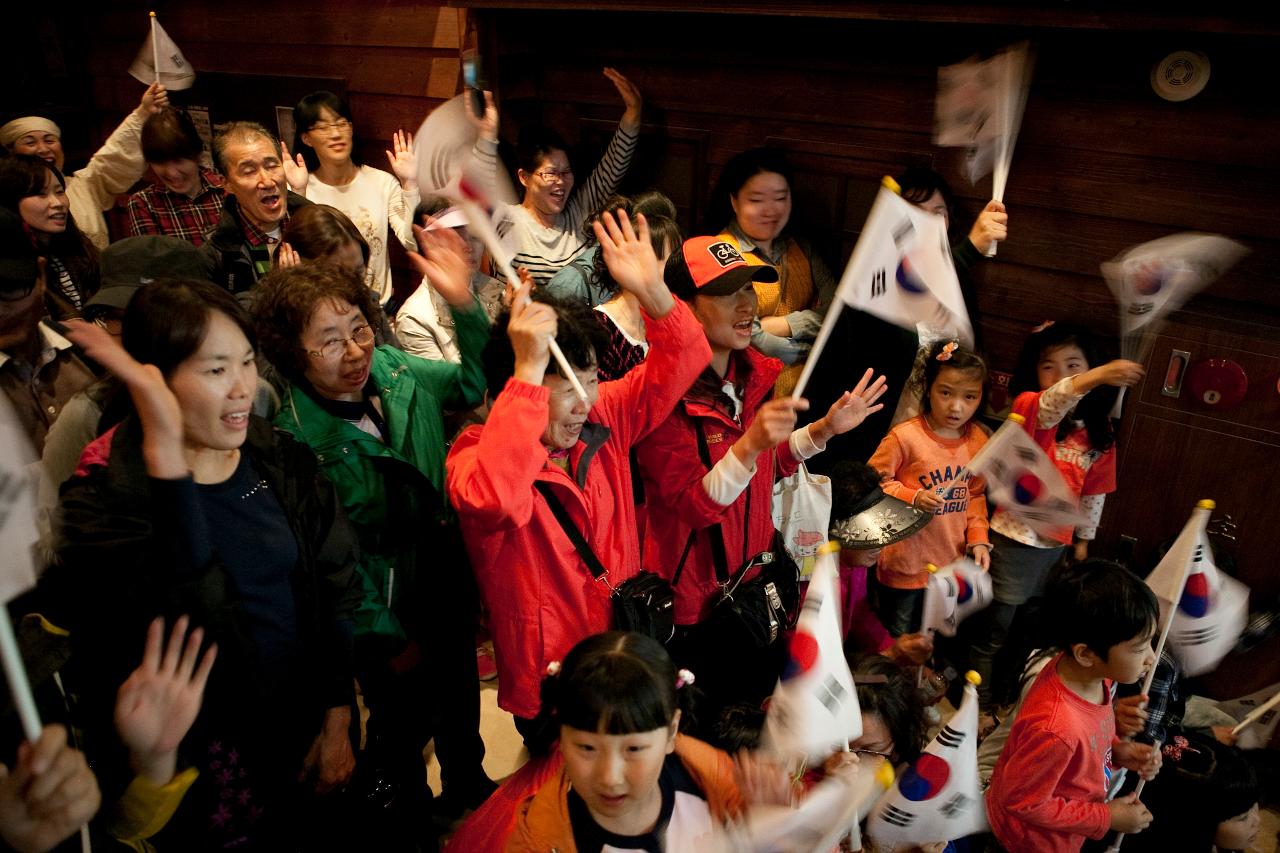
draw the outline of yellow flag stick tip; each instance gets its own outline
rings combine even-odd
[[[927,563],[925,567],[928,573],[933,574],[939,571],[939,567],[935,564],[931,563]]]
[[[1201,509],[1214,510],[1216,507],[1216,502],[1211,499],[1203,499],[1198,501],[1196,506]]]
[[[966,681],[976,687],[980,685],[982,681],[981,676],[975,671],[971,670],[965,673]]]
[[[818,554],[826,554],[837,553],[841,550],[841,546],[839,542],[835,540],[830,540],[818,549]]]
[[[895,780],[894,768],[890,762],[886,760],[881,762],[880,767],[876,770],[875,778],[878,784],[882,787],[887,790],[892,787]]]
[[[896,194],[901,195],[901,187],[895,179],[889,176],[884,176],[881,182],[883,186]]]
[[[149,17],[154,18],[156,17],[156,12],[154,11],[150,11],[149,13]]]
[[[1012,413],[1008,416],[1008,420],[1018,424],[1025,424],[1025,417],[1016,413]]]

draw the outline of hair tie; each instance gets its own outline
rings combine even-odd
[[[1184,752],[1189,752],[1199,754],[1200,750],[1190,746],[1190,742],[1184,737],[1180,735],[1175,735],[1172,739],[1171,743],[1165,745],[1162,751],[1164,755],[1174,762],[1180,761]]]
[[[552,661],[547,665],[546,674],[549,677],[557,677],[561,670],[561,661]]]
[[[1054,320],[1050,319],[1045,321],[1032,329],[1032,334],[1036,334],[1044,331],[1055,324]]]
[[[675,684],[677,690],[691,685],[695,683],[695,676],[689,669],[679,669],[677,673],[677,678]]]
[[[944,345],[941,350],[935,358],[940,362],[945,362],[951,360],[953,353],[960,347],[958,340],[951,340]]]

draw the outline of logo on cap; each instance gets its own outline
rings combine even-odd
[[[745,262],[739,252],[733,244],[725,241],[721,241],[710,244],[707,248],[707,250],[721,267],[728,267]]]

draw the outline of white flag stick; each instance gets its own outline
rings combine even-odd
[[[468,219],[469,230],[484,243],[491,256],[510,285],[517,291],[523,286],[513,267],[510,256],[503,245],[489,218],[476,202],[466,198],[461,198],[459,204]],[[548,335],[549,349],[563,375],[572,387],[575,393],[584,404],[588,402],[587,394],[553,335]]]
[[[5,603],[0,603],[0,657],[16,710],[20,719],[26,739],[34,745],[40,737],[42,726],[25,668]]]
[[[157,17],[155,11],[150,12],[151,35],[153,50],[153,59],[155,75],[155,82],[158,84],[161,80],[161,76],[159,56],[159,39],[157,33]]]
[[[1238,724],[1232,730],[1232,735],[1237,735],[1245,728],[1261,719],[1266,713],[1280,704],[1280,693],[1279,691],[1264,704],[1251,712]]]

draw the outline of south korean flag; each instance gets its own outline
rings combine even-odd
[[[790,646],[789,659],[769,704],[762,739],[763,747],[786,759],[802,759],[816,765],[835,751],[844,749],[862,734],[861,715],[852,676],[844,655],[837,611],[837,543],[828,543],[820,551]]]
[[[1205,531],[1213,506],[1212,501],[1202,501],[1173,545],[1146,581],[1160,602],[1162,622],[1171,618],[1167,644],[1188,677],[1212,671],[1237,643],[1247,623],[1249,589],[1243,584],[1217,570]]]
[[[969,558],[961,558],[940,569],[931,563],[927,567],[929,571],[923,606],[921,632],[931,635],[955,636],[958,624],[969,616],[991,603],[993,595],[991,576]]]
[[[984,476],[988,496],[1018,520],[1045,536],[1052,538],[1063,528],[1073,528],[1084,520],[1077,507],[1077,501],[1051,460],[1025,429],[1025,418],[1015,413],[998,429],[967,465],[970,472]]]
[[[976,673],[970,672],[961,706],[912,766],[903,773],[873,808],[867,824],[867,835],[879,847],[889,850],[958,839],[989,828],[977,770],[977,743],[978,701],[975,687],[980,681]]]

